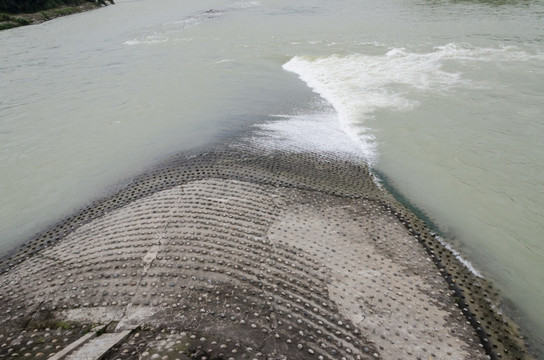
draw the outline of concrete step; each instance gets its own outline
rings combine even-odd
[[[66,356],[82,346],[96,336],[96,334],[103,330],[105,327],[105,325],[101,325],[92,329],[92,330],[83,336],[52,356],[49,360],[62,360],[66,358]]]
[[[109,350],[116,345],[124,340],[130,334],[132,330],[124,330],[124,331],[113,333],[105,333],[90,340],[70,354],[64,359],[68,360],[98,360]]]

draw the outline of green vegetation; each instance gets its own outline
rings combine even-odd
[[[106,1],[114,5],[114,0],[0,0],[0,31],[14,27],[38,23],[58,17],[89,10],[102,5],[107,5]]]
[[[56,327],[61,329],[64,330],[69,330],[72,326],[72,324],[68,322],[60,321],[55,325],[57,325]]]
[[[45,18],[43,19],[48,20],[56,17],[68,15],[78,12],[76,8],[70,7],[65,7],[63,8],[54,9],[50,10],[41,12],[41,15]]]
[[[13,14],[17,14],[26,13],[26,14],[67,6],[75,6],[83,4],[89,0],[5,0],[0,0],[0,13]],[[89,2],[98,2],[95,0],[91,0]]]
[[[9,15],[5,14],[0,14],[0,30],[8,29],[14,27],[20,26],[27,25],[31,24],[31,21],[27,19],[19,17]]]

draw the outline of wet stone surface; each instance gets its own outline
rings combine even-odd
[[[1,262],[0,289],[0,358],[47,358],[84,334],[95,324],[108,324],[107,332],[136,328],[128,338],[111,349],[106,359],[446,359],[526,358],[522,343],[514,328],[491,308],[489,284],[465,270],[417,219],[376,186],[365,166],[354,161],[310,154],[256,154],[246,149],[224,149],[196,155],[176,157],[146,174],[115,195],[96,202],[43,233]]]
[[[88,325],[84,326],[60,322],[59,323],[47,322],[42,323],[34,321],[29,324],[23,329],[19,329],[13,328],[14,332],[3,332],[0,336],[0,358],[11,358],[46,359],[59,351],[88,332],[92,328]],[[53,328],[47,327],[52,325]]]

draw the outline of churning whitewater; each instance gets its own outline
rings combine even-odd
[[[278,0],[242,1],[217,0],[185,1],[117,0],[117,5],[40,24],[0,32],[0,75],[2,82],[0,101],[0,250],[4,255],[92,201],[126,188],[142,173],[174,154],[233,142],[247,144],[265,154],[283,150],[291,154],[315,153],[365,163],[388,189],[430,223],[438,235],[474,267],[475,272],[493,283],[506,301],[500,310],[518,320],[534,351],[542,353],[544,326],[544,287],[540,276],[544,271],[544,147],[544,80],[544,4],[540,1],[435,1],[425,2],[349,0],[340,3]]]

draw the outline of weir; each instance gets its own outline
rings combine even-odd
[[[497,310],[500,299],[489,283],[466,269],[420,220],[376,184],[366,165],[356,159],[308,152],[292,153],[278,150],[264,153],[238,143],[201,152],[177,155],[138,178],[117,193],[97,201],[40,234],[1,262],[0,312],[0,357],[50,357],[77,343],[62,356],[96,347],[104,359],[266,359],[405,359],[409,358],[466,359],[530,359],[516,326]],[[76,342],[101,324],[100,333]]]

